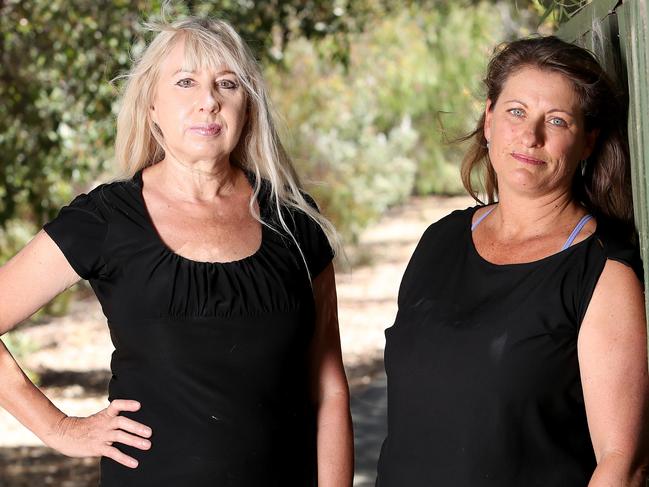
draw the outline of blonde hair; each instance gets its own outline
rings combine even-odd
[[[263,178],[270,183],[270,199],[281,226],[303,253],[283,217],[282,207],[287,207],[301,210],[322,229],[335,253],[341,250],[340,240],[333,225],[306,200],[299,179],[292,163],[282,144],[274,124],[267,92],[260,68],[250,50],[231,25],[222,20],[191,17],[170,23],[164,22],[148,23],[144,26],[157,34],[134,64],[130,72],[120,78],[125,79],[117,123],[115,158],[125,177],[130,178],[138,171],[162,160],[165,154],[162,135],[150,116],[150,107],[154,98],[161,62],[179,41],[185,41],[185,69],[194,71],[198,68],[216,69],[224,64],[235,74],[245,91],[247,100],[247,120],[237,145],[231,155],[231,161],[240,167],[253,173],[255,181],[250,203],[251,214],[263,224],[270,227],[255,211],[254,204],[258,197]]]

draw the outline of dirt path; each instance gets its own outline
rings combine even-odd
[[[341,338],[345,363],[352,390],[352,404],[356,430],[357,468],[355,486],[372,486],[375,464],[385,427],[385,400],[382,358],[384,343],[384,329],[391,325],[396,313],[396,297],[400,280],[408,260],[420,236],[428,225],[454,209],[470,206],[472,201],[465,197],[413,198],[408,204],[390,211],[374,226],[364,233],[358,246],[350,255],[350,261],[364,263],[347,272],[341,264],[337,276]],[[108,405],[105,390],[109,376],[109,360],[113,349],[101,309],[94,297],[73,303],[67,316],[49,320],[21,331],[24,337],[36,350],[22,361],[23,365],[39,373],[43,390],[57,406],[71,415],[88,415]],[[0,410],[0,487],[45,486],[84,487],[97,484],[97,461],[92,459],[68,459],[42,446],[40,440],[19,424],[5,410]]]

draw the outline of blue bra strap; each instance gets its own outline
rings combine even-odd
[[[471,231],[474,231],[477,226],[495,209],[495,204],[493,207],[489,209],[485,212],[473,223],[471,227]]]
[[[577,224],[568,238],[561,249],[562,251],[568,248],[573,244],[574,240],[589,220],[592,219],[592,215],[588,214],[581,218],[581,219]]]

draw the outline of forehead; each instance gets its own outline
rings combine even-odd
[[[206,71],[212,73],[220,73],[226,71],[235,72],[226,61],[225,56],[220,55],[217,50],[209,50],[202,46],[196,46],[191,42],[184,39],[179,39],[161,59],[159,67],[161,75],[164,77],[172,76],[177,73],[182,71],[187,72],[199,72]]]
[[[499,98],[503,100],[515,99],[526,103],[547,104],[568,110],[574,110],[580,108],[579,98],[574,88],[573,82],[561,73],[530,67],[524,67],[511,74],[506,80]]]

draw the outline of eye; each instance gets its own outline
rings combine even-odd
[[[520,108],[513,108],[508,110],[509,113],[516,117],[520,117],[524,116],[525,112]]]
[[[217,87],[226,89],[230,90],[238,88],[239,85],[236,81],[228,79],[221,79],[216,82]]]
[[[182,79],[177,82],[176,85],[181,87],[184,88],[188,88],[194,86],[195,83],[194,80],[193,80],[189,78],[184,78],[186,79]]]
[[[558,117],[554,117],[548,121],[552,125],[559,127],[565,127],[568,125],[566,121]]]

